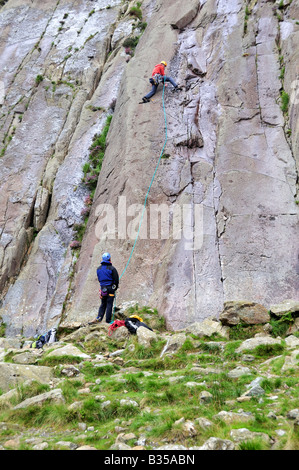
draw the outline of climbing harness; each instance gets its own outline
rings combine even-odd
[[[168,138],[167,133],[167,122],[165,106],[164,98],[165,88],[165,78],[163,78],[163,84],[162,101],[163,109],[165,124],[165,139],[164,144],[162,149],[154,172],[148,189],[146,194],[142,212],[136,237],[130,254],[129,258],[123,271],[119,278],[120,281],[124,274],[127,269],[132,257],[139,235],[144,214],[149,193],[153,183],[156,174],[161,160],[164,153],[164,151],[167,141]],[[116,294],[115,296],[115,303],[112,318],[112,323],[113,321],[114,316],[116,301]]]
[[[164,80],[163,76],[157,73],[154,76],[149,79],[150,83],[153,85],[157,86],[164,81]]]

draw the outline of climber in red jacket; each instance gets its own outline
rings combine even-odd
[[[149,80],[152,85],[152,90],[146,95],[141,99],[145,103],[149,102],[151,97],[156,93],[159,83],[168,81],[169,82],[173,85],[174,89],[174,90],[178,90],[179,88],[177,84],[175,82],[171,77],[165,75],[165,68],[168,64],[164,61],[161,61],[161,63],[156,65],[155,66],[152,73],[152,77]]]

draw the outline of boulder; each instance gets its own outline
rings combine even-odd
[[[32,379],[42,383],[48,384],[52,380],[53,376],[53,372],[52,368],[44,366],[26,365],[7,363],[0,363],[0,389],[5,392],[23,383],[27,380]]]
[[[287,346],[287,348],[291,349],[294,348],[298,348],[299,346],[299,338],[293,335],[289,335],[291,336],[286,337],[285,341]]]
[[[157,336],[155,332],[148,329],[148,328],[140,326],[137,330],[136,335],[137,333],[138,343],[141,345],[147,348],[149,348],[151,346],[152,342],[157,341]]]
[[[211,336],[214,334],[218,334],[223,337],[228,338],[229,336],[229,328],[225,326],[223,326],[220,322],[209,319],[206,319],[202,322],[197,322],[190,325],[186,328],[186,331],[195,335],[199,337]]]
[[[230,433],[230,435],[233,441],[237,443],[256,439],[262,439],[265,443],[270,444],[271,441],[269,436],[267,434],[259,432],[254,432],[249,430],[245,428],[240,428],[238,429],[232,429]]]
[[[222,439],[214,437],[210,437],[202,446],[197,449],[200,450],[214,450],[212,451],[221,450],[235,450],[235,446],[233,442],[229,440],[225,439]]]
[[[297,300],[287,300],[275,305],[271,305],[270,308],[271,313],[275,314],[277,316],[281,316],[285,314],[290,313],[299,312],[299,301]]]
[[[202,391],[199,395],[199,399],[201,403],[208,403],[212,401],[213,400],[213,396],[210,392],[206,391]]]
[[[241,398],[261,396],[265,394],[265,390],[259,385],[254,385],[246,392],[241,396]]]
[[[79,349],[71,344],[67,344],[67,345],[55,349],[47,354],[47,357],[53,357],[70,356],[79,357],[83,359],[90,359],[90,357],[88,354],[84,353]]]
[[[2,348],[6,349],[11,348],[20,349],[21,347],[21,343],[20,339],[16,338],[17,337],[11,338],[1,337],[0,340],[0,348]]]
[[[178,334],[174,334],[174,335],[169,337],[166,344],[163,349],[160,355],[160,358],[167,354],[167,355],[176,353],[182,346],[186,340],[186,335],[183,333],[179,333]]]
[[[61,389],[55,389],[48,392],[29,398],[25,400],[19,404],[14,407],[14,409],[18,409],[25,408],[29,406],[37,406],[35,405],[42,406],[45,402],[50,401],[56,403],[64,403],[65,401]]]
[[[220,315],[220,320],[222,324],[232,326],[236,325],[240,323],[244,323],[249,325],[258,324],[263,324],[268,323],[270,319],[270,315],[267,309],[262,305],[254,302],[238,301],[230,301],[224,303],[224,309]]]
[[[264,346],[271,345],[280,345],[281,343],[281,339],[279,338],[273,338],[269,336],[260,336],[258,337],[250,338],[246,340],[236,349],[236,353],[238,353],[242,352],[246,350],[252,350],[261,345],[266,345]]]
[[[222,411],[220,412],[214,416],[214,418],[218,418],[225,422],[225,423],[230,424],[238,422],[251,422],[255,420],[255,418],[253,414],[252,413],[238,412]]]
[[[38,360],[44,352],[40,349],[36,350],[32,349],[33,350],[27,350],[14,355],[12,359],[14,363],[23,364],[36,364]]]
[[[228,377],[232,378],[236,378],[240,377],[244,375],[248,375],[251,374],[251,370],[248,367],[238,366],[236,368],[228,372]]]
[[[290,369],[295,369],[296,371],[299,367],[299,349],[297,348],[291,352],[290,356],[286,356],[284,364],[282,367],[282,372],[286,371]]]
[[[130,334],[128,330],[125,326],[122,326],[117,328],[112,332],[111,337],[114,341],[121,342],[126,341],[130,336]]]

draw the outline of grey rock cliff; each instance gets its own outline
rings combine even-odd
[[[154,306],[167,320],[168,327],[175,330],[212,316],[219,317],[226,301],[258,302],[268,308],[287,299],[299,300],[298,239],[298,80],[299,8],[295,1],[280,9],[278,2],[258,0],[251,2],[245,15],[245,1],[190,0],[186,1],[149,0],[142,3],[143,20],[148,24],[130,61],[121,44],[126,37],[134,35],[137,22],[128,12],[135,2],[107,1],[66,1],[50,2],[9,0],[0,11],[1,39],[0,45],[1,79],[5,88],[0,119],[0,132],[3,148],[0,164],[0,223],[1,227],[0,258],[2,301],[1,314],[10,335],[22,332],[33,333],[58,324],[93,319],[98,309],[98,284],[95,273],[103,251],[111,251],[113,263],[122,275],[116,303],[133,300]],[[183,88],[173,93],[170,83],[165,90],[165,106],[167,122],[167,143],[147,201],[147,212],[130,263],[126,269],[135,237],[122,236],[117,224],[115,238],[100,229],[105,203],[122,214],[136,203],[142,206],[165,140],[161,85],[152,103],[139,105],[140,98],[149,90],[148,78],[154,65],[163,59],[168,62],[167,71]],[[82,182],[83,170],[94,135],[102,131],[108,114],[113,113],[105,156],[78,261],[70,247],[74,224],[82,222],[81,212],[88,192]],[[187,232],[185,225],[175,226],[177,219],[170,217],[169,236],[150,238],[150,209],[155,205],[166,205],[170,214],[184,207],[194,209]],[[287,109],[281,109],[283,91],[289,98]],[[127,224],[135,215],[127,213]]]

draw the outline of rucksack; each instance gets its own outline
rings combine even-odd
[[[126,327],[131,334],[136,334],[136,332],[139,326],[140,322],[138,319],[134,318],[126,318],[124,322]]]
[[[136,316],[129,317],[125,319],[125,325],[130,333],[132,334],[136,334],[138,328],[141,326],[145,327],[150,330],[153,331],[153,330],[142,321],[139,320],[140,317]]]
[[[37,339],[33,342],[32,342],[30,347],[33,348],[38,349],[42,348],[45,343],[46,343],[45,336],[43,335],[37,335],[36,338]]]
[[[56,328],[51,328],[53,329],[49,330],[46,334],[42,335],[38,335],[37,334],[36,339],[33,343],[32,342],[30,347],[33,348],[39,349],[43,347],[44,344],[49,343],[53,343],[57,341],[56,334]]]

